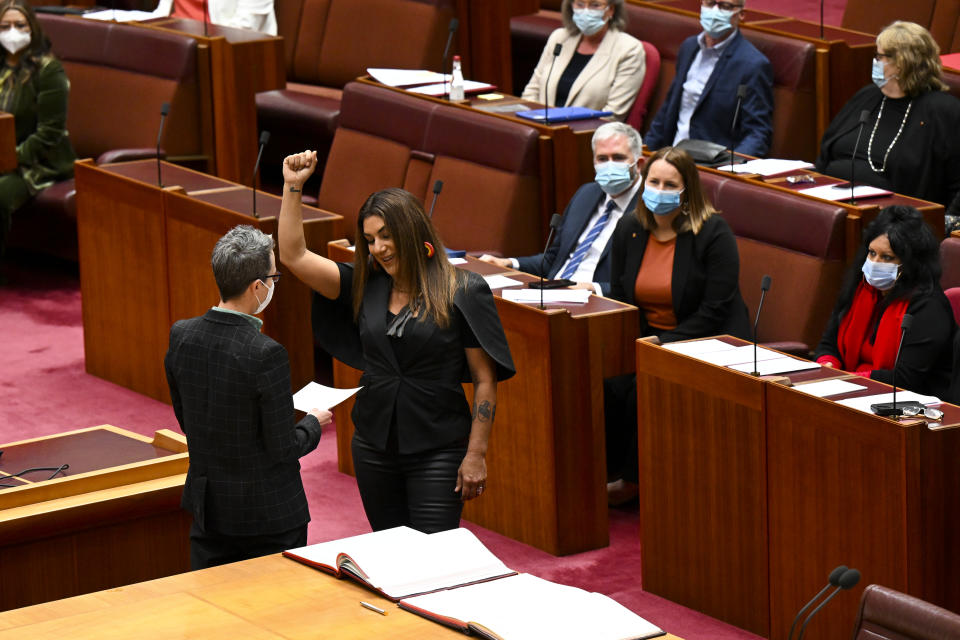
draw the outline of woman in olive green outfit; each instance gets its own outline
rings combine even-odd
[[[0,71],[0,110],[12,113],[15,119],[18,169],[0,176],[0,253],[4,248],[6,234],[10,227],[13,213],[38,192],[56,182],[72,176],[75,155],[69,141],[66,125],[69,83],[61,64],[50,52],[50,45],[31,7],[22,0],[0,0],[0,55],[4,56]]]

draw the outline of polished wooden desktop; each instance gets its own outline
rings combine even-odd
[[[644,589],[771,639],[785,639],[795,613],[824,585],[831,570],[842,563],[860,570],[864,578],[853,591],[841,594],[810,623],[809,637],[847,639],[853,626],[860,595],[867,584],[883,584],[957,611],[960,607],[960,558],[953,544],[960,534],[960,516],[954,508],[960,498],[960,408],[944,404],[943,428],[931,429],[919,420],[900,423],[839,405],[834,399],[820,399],[782,385],[684,356],[641,340],[637,342],[638,426],[640,464],[642,573]],[[825,368],[788,375],[793,384],[842,377],[868,389],[835,399],[887,392],[890,386]],[[732,344],[750,344],[730,338]]]
[[[0,111],[0,174],[6,173],[17,169],[18,163],[16,148],[16,137],[14,116],[9,113]]]
[[[208,74],[211,87],[212,110],[211,115],[214,134],[214,171],[219,177],[250,186],[257,155],[259,132],[257,126],[255,98],[257,92],[286,88],[286,78],[282,38],[246,29],[228,27],[185,18],[168,17],[155,19],[142,23],[135,23],[138,27],[162,30],[190,36],[210,49],[210,67]]]
[[[76,163],[79,255],[86,371],[162,401],[170,402],[163,361],[168,345],[170,325],[179,319],[200,315],[220,300],[209,262],[215,241],[235,225],[248,224],[275,235],[280,199],[273,195],[257,193],[258,217],[252,217],[252,190],[234,183],[162,162],[162,184],[178,186],[157,187],[157,162],[141,161],[98,166],[87,160]],[[290,359],[292,384],[298,389],[314,378],[313,341],[310,320],[310,290],[290,273],[279,280],[272,304],[263,312],[264,332],[285,346]],[[305,232],[310,246],[322,249],[331,238],[342,236],[341,217],[304,206]]]
[[[261,638],[361,640],[384,637],[393,640],[424,640],[464,638],[464,634],[399,608],[393,603],[351,581],[340,580],[277,554],[0,614],[0,640],[21,638],[61,640],[65,637],[95,640],[131,638]],[[385,616],[361,607],[361,600],[388,611]],[[681,640],[667,633],[664,640]]]
[[[481,498],[467,502],[463,518],[558,556],[603,547],[609,543],[608,514],[605,486],[605,435],[603,413],[603,378],[632,371],[633,363],[632,345],[639,327],[635,307],[593,295],[586,305],[547,305],[545,309],[506,301],[493,291],[517,372],[515,377],[498,385],[497,414],[487,456],[488,490]],[[339,470],[353,474],[350,444],[354,426],[350,419],[352,400],[336,408]],[[527,283],[537,278],[470,259],[463,268],[485,275],[501,274]],[[335,360],[334,381],[337,387],[356,387],[361,373]],[[332,260],[352,261],[353,255],[342,244],[332,243],[328,253]],[[473,385],[464,385],[470,399]]]
[[[0,597],[1,611],[183,572],[189,569],[188,534],[191,519],[179,506],[188,464],[186,441],[182,435],[163,429],[150,438],[108,424],[0,445]],[[40,466],[54,469],[30,471],[17,478],[10,475]]]

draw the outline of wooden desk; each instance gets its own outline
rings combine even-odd
[[[518,375],[498,385],[497,417],[487,456],[489,493],[466,504],[463,518],[558,556],[606,546],[609,542],[608,511],[606,496],[605,439],[603,404],[603,378],[632,371],[632,345],[639,327],[636,307],[594,296],[587,305],[548,305],[546,310],[503,300],[493,292]],[[339,470],[353,474],[350,444],[354,427],[350,419],[351,401],[336,408]],[[469,264],[461,267],[486,275],[499,273],[527,282],[537,278],[470,259]],[[334,360],[334,382],[337,387],[356,387],[360,372]],[[352,253],[333,242],[328,253],[333,260],[352,261]],[[472,385],[465,385],[468,398],[472,397]]]
[[[98,640],[129,638],[263,638],[361,640],[388,638],[392,640],[425,640],[464,638],[464,634],[403,610],[384,598],[349,581],[339,580],[277,554],[0,614],[0,640],[29,638],[59,640],[68,635],[72,638]],[[359,601],[366,601],[387,610],[386,616],[361,608]],[[667,635],[665,640],[681,640],[675,636]]]
[[[721,367],[717,367],[638,340],[637,345],[638,420],[641,481],[641,544],[644,551],[643,588],[771,639],[785,638],[794,615],[826,582],[827,573],[842,563],[861,570],[864,579],[850,594],[842,594],[810,623],[810,638],[848,638],[861,592],[868,583],[880,583],[957,611],[960,607],[960,588],[955,580],[960,564],[954,543],[960,533],[960,519],[954,507],[960,497],[960,429],[930,430],[920,424],[900,424]],[[822,369],[790,375],[794,383],[844,375],[834,370]],[[867,395],[890,390],[887,385],[853,376],[851,382],[868,386]],[[945,404],[945,425],[960,425],[960,408]]]
[[[33,467],[70,466],[51,480],[51,472],[32,472],[20,481],[0,477],[0,484],[18,484],[12,488],[0,487],[0,611],[178,573],[189,569],[188,531],[191,519],[179,506],[189,460],[184,436],[167,430],[159,430],[153,439],[107,425],[1,445],[0,474],[8,475]]]
[[[212,87],[212,115],[215,145],[215,172],[219,177],[249,186],[257,154],[259,133],[257,126],[255,96],[257,92],[286,88],[286,75],[284,65],[283,38],[250,30],[209,24],[205,35],[203,22],[184,18],[167,17],[136,24],[141,27],[169,31],[191,36],[210,49],[210,80]]]
[[[543,238],[547,235],[549,218],[553,213],[564,210],[572,196],[580,186],[594,180],[595,175],[591,142],[594,131],[608,120],[603,118],[544,125],[518,117],[511,112],[497,112],[490,109],[506,108],[512,105],[523,105],[533,109],[541,109],[542,105],[515,97],[501,91],[497,92],[502,98],[490,101],[471,96],[467,104],[452,103],[444,99],[420,95],[383,85],[367,77],[358,79],[358,82],[384,87],[411,96],[458,108],[470,110],[488,117],[501,118],[536,129],[540,135],[540,145],[539,154],[541,166],[540,172]]]
[[[180,185],[163,189],[157,187],[156,162],[142,161],[100,166],[81,160],[75,167],[86,370],[92,374],[163,401],[170,402],[163,362],[173,321],[202,314],[220,299],[209,263],[212,248],[219,237],[238,224],[250,224],[269,234],[275,234],[280,198],[259,192],[257,196],[259,218],[252,218],[252,190],[223,180],[163,162],[163,183]],[[292,383],[296,389],[314,379],[309,289],[290,273],[281,280],[272,303],[264,313],[264,331],[285,346],[290,358]],[[332,237],[342,236],[341,217],[305,206],[307,245],[321,251]]]
[[[14,116],[9,113],[0,111],[0,174],[6,173],[18,169],[18,160],[16,150],[16,137]]]

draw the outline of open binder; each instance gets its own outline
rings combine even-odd
[[[404,609],[458,630],[494,640],[525,640],[531,638],[613,640],[643,640],[665,635],[664,631],[604,595],[550,582],[528,574],[519,574],[509,569],[468,530],[462,528],[427,535],[404,526],[392,529],[286,551],[285,556],[340,577],[350,578],[396,602]]]

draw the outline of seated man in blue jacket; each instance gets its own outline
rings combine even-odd
[[[684,41],[678,52],[675,76],[664,101],[645,136],[645,141],[650,151],[676,144],[685,139],[707,140],[748,155],[763,157],[768,153],[772,137],[773,73],[769,60],[742,36],[738,27],[744,15],[744,0],[725,1],[701,0],[701,20],[703,32]],[[735,135],[731,141],[731,127],[737,102],[738,86],[747,85]]]
[[[573,196],[562,217],[562,223],[546,253],[517,258],[499,258],[485,254],[481,260],[507,268],[511,268],[552,279],[557,278],[569,279],[577,283],[576,288],[590,289],[598,295],[610,295],[610,239],[619,219],[625,214],[634,211],[638,197],[642,141],[638,132],[631,126],[616,121],[599,126],[591,141],[597,180],[581,186]]]

